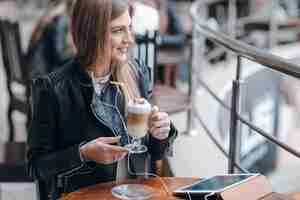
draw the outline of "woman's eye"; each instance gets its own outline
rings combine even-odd
[[[113,30],[112,33],[117,34],[122,33],[124,31],[121,29],[115,29],[117,30]]]

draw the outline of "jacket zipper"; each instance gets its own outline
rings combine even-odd
[[[116,130],[108,125],[101,117],[98,117],[91,103],[90,106],[95,117],[100,121],[108,128],[110,129],[115,136],[119,136],[116,134]]]
[[[123,118],[123,117],[118,109],[115,110],[117,111],[119,115],[123,126],[127,135],[128,143],[130,143],[128,132],[128,130]]]
[[[120,117],[124,128],[128,136],[128,132],[126,124],[124,121],[124,119],[119,110],[120,109],[116,109]],[[119,89],[117,89],[117,92],[115,100],[115,107],[117,107],[118,101],[118,96],[122,94],[120,93]],[[125,107],[123,108],[124,110],[124,114],[125,112]]]

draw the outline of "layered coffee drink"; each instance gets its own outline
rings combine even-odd
[[[147,134],[148,128],[148,122],[151,111],[151,106],[149,102],[147,100],[143,99],[137,99],[136,101],[132,102],[129,103],[127,109],[127,125],[128,133],[131,137],[135,138],[139,138],[143,137]]]

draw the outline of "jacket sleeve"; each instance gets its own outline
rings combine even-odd
[[[29,175],[35,179],[48,179],[61,173],[67,173],[80,168],[82,164],[79,153],[79,144],[62,149],[57,149],[57,140],[59,139],[57,111],[58,107],[57,101],[55,97],[53,87],[51,86],[49,76],[44,78],[40,78],[33,80],[32,87],[32,110],[33,116],[28,138],[28,149],[27,156],[28,162],[27,168]]]
[[[149,142],[148,149],[151,155],[152,160],[160,160],[166,156],[172,156],[173,154],[173,144],[176,138],[177,138],[178,132],[173,123],[171,123],[171,127],[168,138],[167,138],[163,140],[159,140],[155,138],[150,135],[149,138]]]
[[[152,160],[157,160],[161,159],[166,155],[170,155],[171,157],[173,150],[173,144],[178,134],[178,132],[173,123],[171,123],[170,128],[169,137],[164,140],[159,140],[153,137],[149,134],[148,147],[149,152],[151,155]],[[151,68],[146,65],[142,62],[138,60],[137,61],[139,74],[140,78],[139,79],[141,87],[140,87],[142,91],[141,92],[148,101],[152,98],[152,88],[149,87],[151,79]]]

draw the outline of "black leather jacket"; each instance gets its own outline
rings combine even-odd
[[[92,82],[89,76],[81,67],[77,59],[74,59],[59,70],[48,75],[34,79],[32,84],[33,116],[32,123],[28,140],[29,149],[27,154],[29,175],[36,179],[48,181],[47,182],[52,192],[52,199],[56,199],[61,192],[70,192],[82,187],[102,182],[115,180],[116,174],[116,164],[105,165],[97,164],[93,162],[82,162],[79,153],[79,145],[92,140],[98,137],[113,136],[122,132],[126,131],[124,123],[124,98],[116,86],[108,83],[103,90],[101,98],[103,111],[100,116],[96,116],[91,105],[93,90]],[[177,134],[176,130],[171,124],[171,129],[168,139],[160,141],[150,136],[146,142],[152,160],[161,159],[166,151],[170,148],[173,141]],[[149,68],[136,62],[136,73],[141,93],[144,98],[149,99],[152,91],[148,87],[150,79]]]

